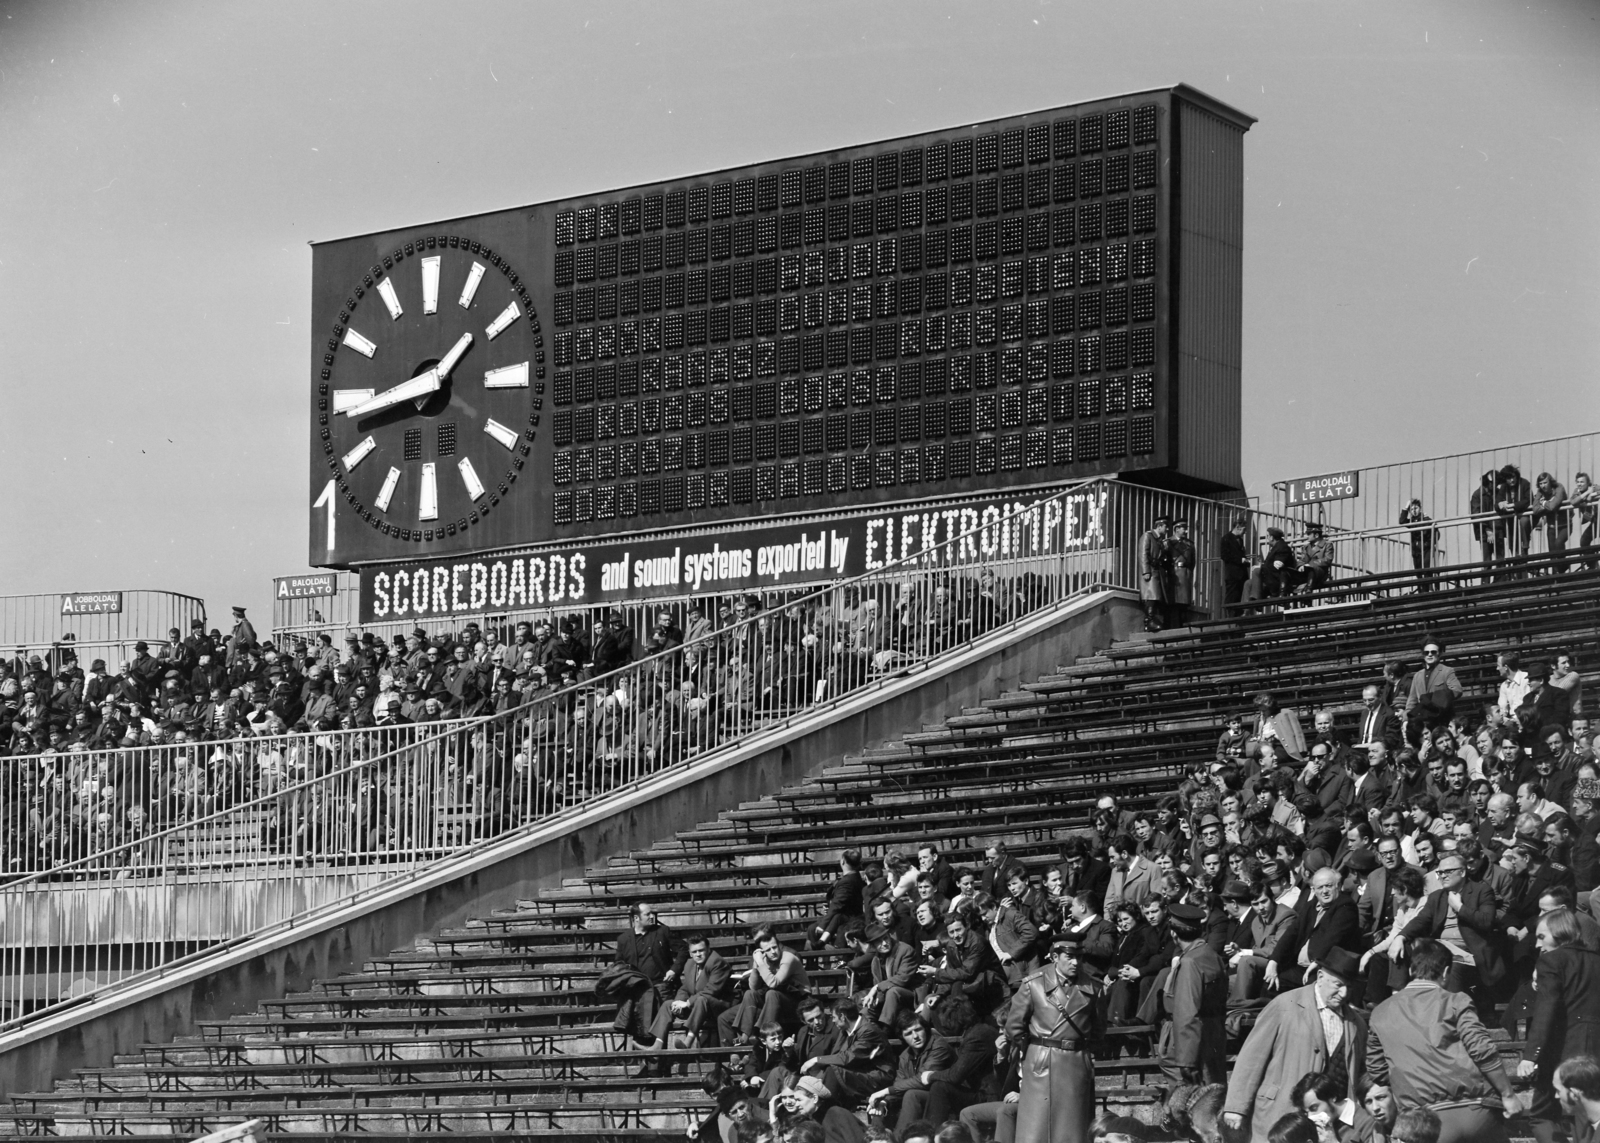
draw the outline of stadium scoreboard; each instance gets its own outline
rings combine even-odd
[[[347,566],[870,505],[1047,485],[1108,473],[1198,491],[1238,486],[1242,135],[1253,120],[1182,85],[607,193],[315,244],[313,259],[313,344],[310,563]]]

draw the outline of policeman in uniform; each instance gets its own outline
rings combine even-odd
[[[1079,976],[1081,945],[1077,939],[1065,937],[1052,943],[1050,964],[1024,978],[1010,1005],[999,1046],[1021,1054],[1019,1099],[1014,1143],[1088,1143],[1094,1112],[1094,1068],[1092,1050],[1103,1036],[1097,1004],[1098,985],[1089,975]]]
[[[1226,1082],[1225,1061],[1226,1044],[1225,1021],[1228,996],[1228,970],[1218,955],[1202,937],[1207,911],[1195,905],[1179,902],[1168,907],[1169,925],[1180,949],[1166,983],[1163,999],[1169,1021],[1163,1030],[1162,1071],[1177,1084],[1220,1083]]]

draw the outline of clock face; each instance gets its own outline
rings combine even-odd
[[[317,385],[316,407],[329,481],[316,505],[327,510],[327,558],[342,563],[335,522],[344,528],[368,528],[411,549],[470,533],[493,512],[511,510],[534,437],[543,372],[538,323],[527,289],[507,260],[461,235],[436,235],[405,244],[352,284],[330,324],[329,361]]]

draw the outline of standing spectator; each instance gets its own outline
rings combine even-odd
[[[1501,1062],[1498,1045],[1488,1035],[1466,995],[1444,991],[1442,981],[1452,962],[1451,952],[1436,940],[1424,938],[1413,941],[1408,952],[1412,982],[1374,1008],[1365,1042],[1367,1071],[1374,1082],[1389,1085],[1402,1112],[1432,1109],[1443,1123],[1439,1143],[1502,1143],[1508,1139],[1503,1118],[1518,1114],[1523,1107]]]
[[[1473,534],[1479,543],[1484,567],[1487,572],[1496,562],[1504,557],[1505,528],[1496,513],[1497,474],[1491,469],[1482,475],[1479,486],[1470,497],[1470,508],[1473,518]]]
[[[1528,514],[1532,504],[1532,488],[1516,466],[1508,464],[1498,471],[1496,486],[1496,513],[1505,532],[1508,553],[1524,558],[1529,551],[1533,523]]]
[[[242,606],[233,606],[231,610],[234,617],[234,623],[228,643],[228,652],[230,659],[245,648],[255,645],[258,641],[256,630],[246,617],[246,608]]]
[[[1554,1138],[1561,1115],[1552,1080],[1558,1063],[1575,1055],[1600,1053],[1600,953],[1584,945],[1576,915],[1566,907],[1546,912],[1537,923],[1536,991],[1524,1054],[1516,1073],[1519,1079],[1534,1078],[1534,1089],[1530,1113],[1536,1138],[1545,1143]]]
[[[1159,514],[1150,527],[1139,537],[1136,548],[1140,581],[1140,595],[1145,615],[1145,631],[1156,632],[1162,629],[1165,610],[1169,600],[1165,573],[1166,543],[1171,517]]]
[[[1228,973],[1223,961],[1201,935],[1207,912],[1198,906],[1177,903],[1169,908],[1169,921],[1179,952],[1165,986],[1164,1007],[1169,1019],[1163,1030],[1162,1071],[1176,1083],[1219,1083],[1225,1080],[1226,1035],[1224,1025],[1228,999]]]
[[[1592,569],[1596,567],[1596,560],[1593,554],[1597,517],[1600,513],[1600,488],[1595,487],[1588,472],[1579,472],[1574,476],[1572,493],[1569,502],[1575,514],[1579,535],[1576,546],[1579,553],[1578,557],[1583,566]]]
[[[1436,639],[1428,639],[1423,646],[1423,667],[1412,676],[1405,707],[1407,739],[1420,744],[1422,728],[1433,729],[1447,724],[1454,711],[1455,705],[1464,692],[1453,668],[1442,661],[1443,643]]]
[[[1439,529],[1432,524],[1431,518],[1424,513],[1421,500],[1413,498],[1399,516],[1399,524],[1410,528],[1409,536],[1414,570],[1421,572],[1433,566],[1439,539]],[[1431,578],[1423,575],[1419,582],[1419,590],[1431,590]]]
[[[1197,560],[1196,548],[1189,536],[1189,526],[1187,520],[1177,519],[1172,525],[1172,537],[1166,545],[1165,563],[1168,580],[1166,587],[1168,596],[1165,626],[1171,628],[1184,626],[1189,608],[1193,601],[1194,572]]]
[[[1543,524],[1547,543],[1547,553],[1554,558],[1553,562],[1556,573],[1564,573],[1568,568],[1565,552],[1569,535],[1569,520],[1566,489],[1548,472],[1542,472],[1536,479],[1536,487],[1531,500],[1531,530],[1536,530]]]
[[[600,676],[624,667],[636,659],[634,635],[621,612],[612,611],[594,644],[592,658],[593,665],[592,676]]]
[[[1225,607],[1232,607],[1241,602],[1246,584],[1250,577],[1251,563],[1244,538],[1248,525],[1247,517],[1240,516],[1235,518],[1227,531],[1220,537],[1219,552],[1222,568]]]
[[[1582,714],[1583,681],[1581,676],[1577,671],[1574,657],[1568,651],[1556,651],[1555,664],[1549,679],[1549,685],[1567,692],[1570,715],[1575,719]]]
[[[1280,994],[1265,1007],[1237,1055],[1229,1081],[1224,1118],[1229,1128],[1238,1133],[1249,1120],[1252,1143],[1266,1143],[1271,1129],[1284,1115],[1294,1113],[1293,1086],[1302,1076],[1316,1071],[1330,1076],[1347,1093],[1353,1097],[1365,1067],[1367,1023],[1359,1012],[1345,1004],[1350,989],[1359,986],[1359,958],[1342,948],[1332,948],[1321,958],[1315,982]]]

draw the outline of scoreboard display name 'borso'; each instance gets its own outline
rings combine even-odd
[[[1180,86],[579,198],[320,243],[313,246],[313,326],[321,330],[311,356],[311,564],[343,567],[878,504],[917,503],[1005,488],[1042,488],[1107,472],[1190,492],[1238,487],[1242,138],[1252,120],[1192,89]]]

